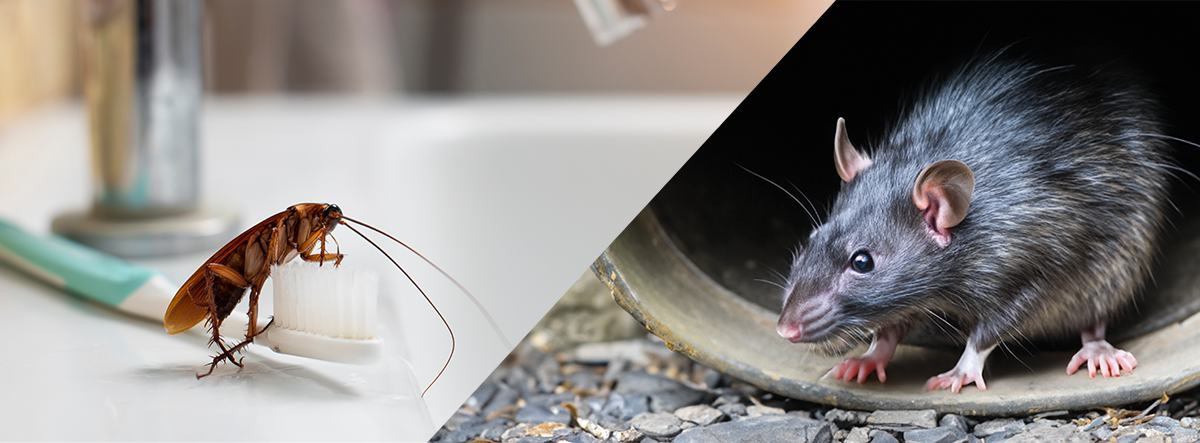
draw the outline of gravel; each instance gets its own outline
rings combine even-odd
[[[547,353],[524,341],[468,399],[431,440],[440,442],[643,443],[666,442],[779,441],[869,443],[910,442],[930,443],[1023,442],[1053,441],[1074,442],[1153,442],[1200,443],[1200,390],[1181,393],[1166,401],[1087,411],[1054,411],[1023,417],[968,417],[925,410],[892,410],[862,411],[844,410],[774,395],[700,365],[668,349],[654,337],[580,346],[564,352]]]

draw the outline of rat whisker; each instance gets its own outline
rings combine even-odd
[[[740,165],[735,163],[738,167],[776,187],[786,193],[790,197],[799,205],[801,206],[808,216],[810,220],[815,226],[820,224],[817,218],[799,199],[785,188],[761,175],[754,172]]]

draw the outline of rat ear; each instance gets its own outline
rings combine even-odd
[[[948,229],[957,225],[964,219],[968,210],[974,187],[974,177],[970,168],[965,164],[956,160],[942,160],[923,169],[918,175],[914,183],[912,198],[917,208],[924,211],[924,218],[931,235],[941,248],[947,246],[951,240]]]
[[[845,127],[845,122],[844,118],[839,118],[837,122],[837,127],[835,137],[835,162],[838,174],[844,182],[850,182],[857,174],[864,170],[872,164],[872,160],[855,149],[848,137]]]

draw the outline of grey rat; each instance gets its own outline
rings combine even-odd
[[[929,380],[926,389],[950,388],[954,393],[972,382],[983,391],[982,367],[990,351],[1004,342],[1080,334],[1083,346],[1066,367],[1068,376],[1086,362],[1091,375],[1118,376],[1137,367],[1136,357],[1105,342],[1105,326],[1133,302],[1148,280],[1164,228],[1171,166],[1155,103],[1138,83],[1119,71],[1044,66],[995,54],[965,63],[939,83],[918,96],[872,151],[864,152],[851,145],[843,119],[838,119],[835,140],[835,165],[843,183],[826,222],[814,229],[792,264],[777,332],[789,341],[816,343],[825,354],[841,355],[870,339],[872,344],[864,355],[844,360],[829,372],[836,378],[864,382],[872,371],[886,381],[884,368],[907,330],[920,322],[933,322],[967,344],[956,367]]]

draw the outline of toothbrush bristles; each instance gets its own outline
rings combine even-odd
[[[316,263],[298,260],[288,264],[277,266],[272,270],[274,281],[274,327],[312,333],[335,338],[354,339],[374,339],[377,334],[376,328],[378,287],[378,277],[374,272],[342,266],[321,266]]]

